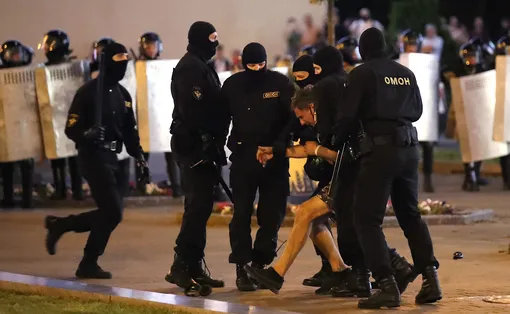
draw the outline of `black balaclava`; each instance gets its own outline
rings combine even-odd
[[[125,75],[128,61],[126,60],[118,61],[114,61],[113,58],[116,54],[127,54],[127,50],[122,44],[118,43],[111,43],[105,47],[103,51],[105,60],[104,65],[104,73],[105,83],[110,85],[118,82],[123,79]]]
[[[317,76],[319,80],[324,78],[330,75],[339,73],[343,73],[343,59],[342,55],[335,47],[331,46],[327,46],[318,50],[313,56],[313,64],[320,66],[322,70]]]
[[[265,48],[259,43],[253,42],[245,46],[242,53],[242,63],[246,71],[250,76],[254,77],[258,77],[263,73],[267,71],[267,56]],[[266,62],[265,66],[257,71],[251,70],[247,67],[247,64],[256,64]]]
[[[382,32],[376,28],[373,27],[368,29],[363,32],[360,38],[359,47],[359,51],[362,59],[366,61],[373,58],[378,58],[387,56],[385,55],[386,44],[384,36]]]
[[[187,50],[198,54],[207,61],[211,59],[216,53],[216,48],[219,44],[218,40],[211,42],[209,38],[211,34],[216,32],[215,27],[211,24],[207,22],[201,21],[197,21],[191,25],[188,34],[188,42],[189,42]]]
[[[313,63],[313,57],[309,55],[302,55],[294,62],[292,72],[299,72],[301,71],[306,72],[310,75],[307,78],[299,81],[295,81],[297,85],[301,88],[303,88],[308,85],[314,85],[317,81],[318,78],[315,74]]]

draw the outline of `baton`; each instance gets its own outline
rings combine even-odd
[[[99,63],[99,73],[97,79],[96,101],[95,112],[95,124],[98,128],[102,126],[102,113],[103,97],[104,77],[105,67],[104,52],[100,52]]]
[[[347,144],[345,142],[341,148],[342,149],[337,152],[337,158],[336,158],[332,176],[330,183],[330,187],[328,193],[328,197],[332,197],[333,191],[333,187],[336,182],[337,181],[341,165],[343,158],[344,152]]]

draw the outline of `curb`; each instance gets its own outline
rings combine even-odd
[[[32,276],[5,272],[0,272],[0,289],[45,296],[65,298],[73,298],[81,300],[130,305],[141,305],[147,307],[164,309],[174,311],[197,314],[210,313],[251,313],[268,314],[272,313],[277,314],[298,314],[292,312],[270,309],[261,308],[254,306],[232,303],[197,297],[198,298],[187,297],[178,295],[106,286],[89,284],[78,281],[71,281]]]
[[[466,210],[454,215],[421,215],[427,225],[464,225],[482,222],[494,221],[495,217],[493,209],[481,209],[477,210]],[[231,220],[232,216],[228,215],[212,214],[207,225],[210,227],[223,227],[228,226]],[[395,216],[385,216],[382,227],[389,228],[399,227],[398,221]],[[173,222],[173,224],[178,225],[182,224],[183,213],[176,213],[173,220],[166,220],[166,223]],[[293,227],[294,217],[286,216],[281,226],[282,227]],[[251,217],[251,227],[258,227],[257,218],[255,217]],[[336,225],[334,222],[332,226]],[[163,223],[160,219],[159,222]]]
[[[464,174],[464,169],[463,165],[461,161],[435,161],[433,165],[433,173],[436,174],[448,175],[449,174]],[[495,163],[486,163],[488,162],[482,164],[481,174],[485,176],[501,176],[501,169],[499,164]],[[420,170],[422,170],[422,164],[420,161]]]

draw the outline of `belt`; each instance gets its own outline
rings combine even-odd
[[[99,146],[104,149],[109,150],[107,151],[117,152],[117,141],[105,141],[101,143],[100,142]]]
[[[389,135],[386,135],[382,136],[376,136],[372,137],[373,143],[378,146],[394,144],[395,142],[395,140],[393,136]]]

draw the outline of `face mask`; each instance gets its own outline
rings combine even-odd
[[[188,38],[189,44],[197,50],[200,55],[204,58],[208,60],[212,58],[216,53],[216,48],[219,44],[218,37],[216,30],[213,25],[207,22],[199,21],[192,24],[188,33]]]
[[[123,79],[125,75],[128,61],[129,57],[126,48],[122,45],[117,43],[113,43],[104,48],[104,56],[105,60],[104,64],[105,68],[105,74],[104,72],[105,81],[109,83],[116,83]]]

